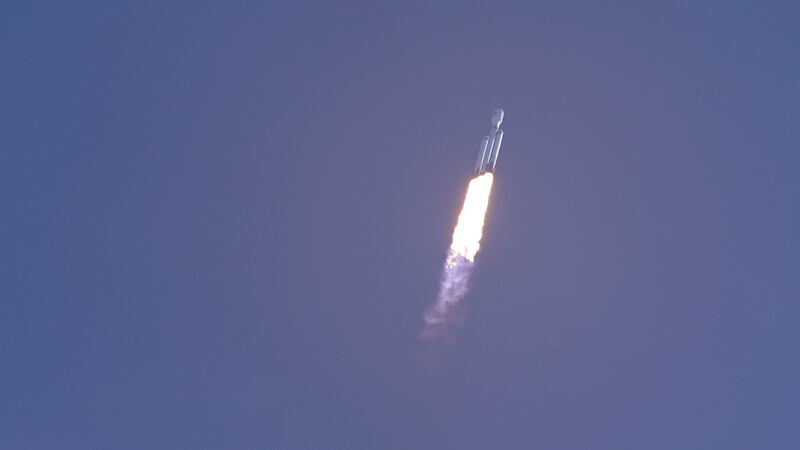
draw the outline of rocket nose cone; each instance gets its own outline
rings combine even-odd
[[[499,108],[494,111],[491,122],[494,128],[498,128],[502,122],[502,121],[504,117],[504,110]]]

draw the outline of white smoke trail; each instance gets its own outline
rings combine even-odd
[[[435,302],[424,314],[425,325],[420,337],[424,339],[449,338],[448,329],[451,324],[459,320],[459,314],[458,303],[467,292],[469,280],[475,256],[480,247],[480,243],[494,175],[488,172],[471,180],[459,218],[453,234],[452,241],[444,266],[439,294]]]

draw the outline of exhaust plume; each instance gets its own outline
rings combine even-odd
[[[452,241],[444,264],[439,293],[437,299],[424,314],[425,324],[421,334],[421,339],[435,339],[439,338],[450,339],[449,328],[451,324],[458,322],[461,317],[459,303],[467,292],[470,277],[475,257],[480,247],[480,243],[493,180],[493,173],[483,173],[470,181],[465,200],[452,236]]]

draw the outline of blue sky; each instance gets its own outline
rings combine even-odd
[[[3,5],[0,17],[0,191],[2,250],[0,264],[0,447],[12,449],[448,449],[796,449],[800,444],[800,362],[797,355],[800,276],[798,141],[800,134],[797,6],[787,3],[702,2],[609,4],[552,2],[416,4],[257,2],[29,2]],[[435,367],[422,363],[421,314],[435,296],[442,262],[481,137],[496,106],[506,109],[505,137],[464,324]]]

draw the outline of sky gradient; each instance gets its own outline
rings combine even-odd
[[[800,238],[799,9],[789,2],[533,3],[329,2],[11,2],[0,7],[0,234],[0,449],[69,449],[800,449]],[[464,324],[454,344],[431,359],[418,340],[423,312],[436,296],[441,267],[480,141],[497,106],[505,109],[505,136]]]

